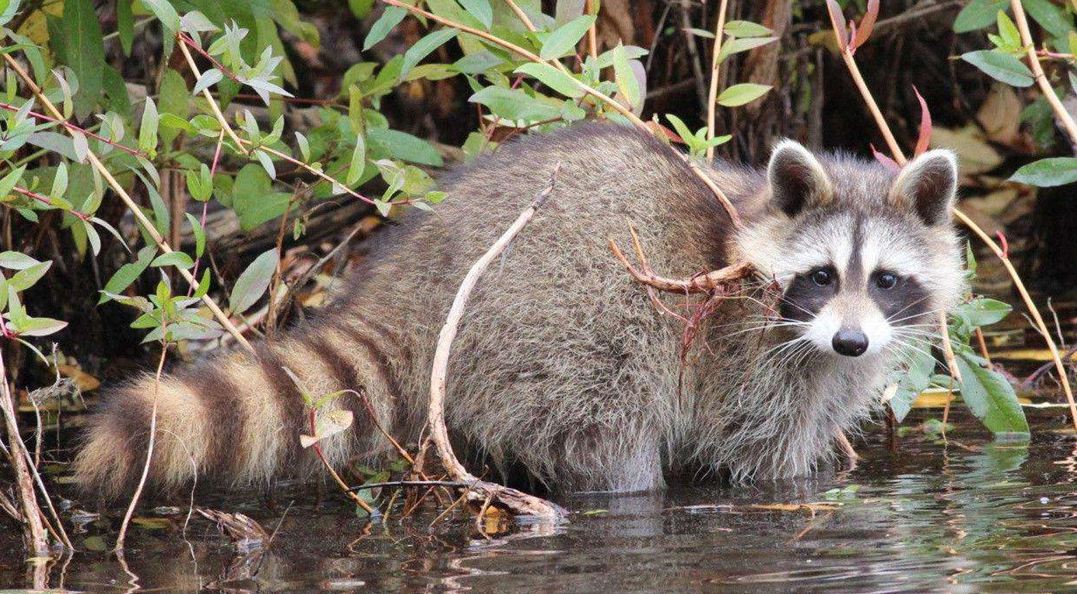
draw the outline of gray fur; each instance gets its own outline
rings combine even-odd
[[[851,359],[824,352],[797,338],[802,329],[786,324],[768,324],[759,289],[718,308],[682,370],[683,325],[654,307],[642,286],[631,280],[605,246],[611,236],[624,248],[630,247],[629,223],[636,225],[652,268],[665,276],[691,276],[745,257],[784,286],[798,272],[799,241],[841,237],[840,215],[865,217],[911,252],[909,261],[936,268],[921,280],[932,294],[931,312],[950,306],[959,295],[961,274],[956,237],[950,226],[929,228],[907,207],[887,202],[893,174],[876,164],[842,158],[820,158],[833,195],[793,217],[772,206],[764,173],[723,164],[707,170],[747,219],[745,231],[734,235],[721,206],[672,149],[646,134],[608,124],[587,124],[549,135],[535,135],[504,146],[494,155],[445,175],[440,186],[451,194],[432,214],[413,210],[381,237],[364,265],[344,284],[335,302],[310,325],[267,349],[318,392],[351,387],[369,396],[383,424],[400,440],[415,439],[424,424],[431,362],[438,333],[456,289],[469,267],[542,189],[558,161],[563,165],[549,202],[478,283],[453,348],[448,378],[447,421],[457,443],[502,465],[521,463],[532,476],[561,490],[641,490],[662,487],[665,475],[674,470],[727,469],[738,479],[784,477],[808,473],[832,455],[835,432],[854,430],[876,404],[885,377],[898,360],[894,351]],[[214,467],[211,452],[194,456],[196,470],[256,483],[299,468],[294,422],[281,404],[257,408],[249,403],[271,400],[276,387],[270,370],[232,382],[246,415],[267,417],[227,429],[250,435],[235,448],[276,447],[272,452],[232,456],[227,467]],[[132,430],[116,417],[125,406],[115,404],[96,419],[77,465],[82,485],[113,494],[132,472],[105,458],[106,448]],[[357,411],[357,430],[325,446],[335,463],[384,444],[353,403],[339,402]],[[162,439],[160,457],[179,461],[157,475],[158,482],[175,485],[190,479],[193,466]],[[146,407],[146,380],[116,395],[130,406]],[[197,394],[202,365],[172,379]],[[201,420],[206,441],[224,444],[209,413]],[[684,312],[685,297],[667,294],[662,301],[673,310]],[[231,368],[247,369],[258,366],[249,356],[238,355]],[[192,423],[178,415],[159,420],[162,428]],[[278,427],[275,439],[251,428]]]

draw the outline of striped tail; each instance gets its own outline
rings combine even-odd
[[[310,412],[285,367],[294,373],[313,397],[348,388],[367,396],[382,428],[392,427],[394,372],[376,350],[369,328],[338,318],[329,323],[304,326],[282,341],[258,347],[257,354],[225,353],[155,382],[154,375],[141,375],[105,397],[88,423],[82,447],[74,462],[75,478],[82,491],[108,502],[134,491],[145,464],[154,398],[157,403],[157,435],[148,478],[153,490],[168,492],[205,478],[236,485],[266,484],[276,476],[308,476],[320,464],[312,452],[301,448],[299,434],[310,433]],[[386,441],[378,438],[365,403],[354,394],[342,394],[320,409],[318,415],[344,407],[354,413],[352,429],[320,442],[324,455],[337,469],[357,452],[383,447]]]

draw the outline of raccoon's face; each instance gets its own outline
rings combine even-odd
[[[919,156],[896,174],[878,164],[842,158],[819,160],[797,143],[786,140],[775,149],[768,167],[769,206],[766,214],[738,235],[738,250],[762,272],[773,276],[783,291],[778,308],[783,326],[792,329],[798,340],[812,343],[816,350],[836,356],[869,358],[882,352],[897,339],[902,343],[930,332],[939,312],[955,304],[962,291],[963,273],[957,238],[950,221],[957,182],[956,160],[949,151],[934,150]]]

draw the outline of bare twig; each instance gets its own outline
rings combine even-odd
[[[596,22],[592,24],[587,33],[588,51],[591,57],[597,59],[598,55],[597,46],[597,18]],[[591,14],[593,12],[593,4],[594,0],[584,0],[584,10],[585,14]]]
[[[161,342],[161,353],[155,375],[148,442],[145,461],[140,479],[124,516],[117,539],[114,550],[123,550],[127,529],[148,478],[156,439],[158,400],[162,373],[167,353],[167,343]]]
[[[715,32],[715,38],[712,52],[711,75],[707,101],[707,139],[712,140],[715,135],[715,123],[717,99],[717,92],[719,81],[720,54],[721,50],[728,4],[728,0],[721,0]],[[714,158],[715,146],[708,146],[705,157],[709,160]]]
[[[1042,68],[1030,30],[1022,3],[1018,0],[1011,0],[1011,4],[1014,14],[1014,20],[1020,35],[1022,44],[1025,48],[1031,70],[1037,83],[1041,90],[1044,97],[1050,104],[1057,117],[1065,129],[1070,142],[1071,149],[1077,147],[1077,124],[1054,91]]]
[[[551,64],[532,52],[489,33],[447,19],[397,0],[379,0],[386,4],[404,9],[411,13],[478,37],[488,42],[508,50],[530,61],[545,64]],[[656,132],[624,105],[572,76],[567,79],[583,92],[608,105],[635,126],[651,133]],[[704,172],[688,157],[682,155],[697,176],[708,186],[725,210],[735,226],[740,226],[740,218],[735,208],[726,196]]]
[[[0,404],[3,413],[10,446],[8,450],[10,461],[15,472],[15,486],[18,503],[21,507],[20,518],[24,525],[23,538],[27,551],[31,556],[44,557],[49,556],[49,545],[29,468],[29,458],[22,455],[25,451],[13,410],[14,403],[8,384],[6,372],[3,361],[2,352],[0,352],[0,379],[3,383],[0,396],[3,400]]]
[[[685,279],[672,279],[654,274],[648,266],[634,225],[629,225],[636,253],[642,270],[630,263],[612,238],[608,239],[610,249],[633,278],[644,285],[663,291],[683,294],[700,293],[727,289],[730,285],[750,277],[755,271],[749,263],[734,264],[717,270]]]
[[[470,473],[459,461],[452,450],[444,415],[448,365],[452,343],[455,337],[469,297],[479,278],[492,261],[500,254],[547,200],[554,188],[560,167],[560,162],[551,174],[550,180],[539,195],[471,268],[458,289],[445,323],[439,335],[432,368],[428,421],[433,441],[443,466],[455,481],[469,484],[463,496],[474,502],[481,502],[489,498],[515,514],[551,518],[559,518],[566,512],[558,505],[507,487],[481,480]]]

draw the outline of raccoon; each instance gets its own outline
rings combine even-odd
[[[558,491],[630,491],[655,489],[683,471],[716,471],[743,481],[808,474],[834,457],[837,432],[855,430],[877,405],[883,385],[903,356],[965,290],[959,241],[950,218],[958,178],[954,155],[930,150],[896,173],[879,164],[839,155],[817,157],[793,140],[779,143],[763,171],[720,162],[700,165],[735,205],[744,222],[739,229],[676,149],[641,131],[593,122],[514,141],[438,180],[450,197],[431,213],[413,209],[378,237],[363,264],[342,284],[333,304],[277,341],[205,361],[163,377],[157,391],[159,433],[149,475],[150,483],[165,490],[208,477],[235,485],[263,484],[278,476],[312,476],[319,464],[298,439],[309,427],[309,412],[289,371],[314,395],[350,389],[362,395],[342,394],[317,413],[346,408],[354,413],[354,427],[323,442],[324,455],[334,466],[388,447],[374,421],[401,441],[417,439],[425,423],[431,364],[437,336],[459,283],[470,267],[542,189],[559,163],[561,169],[549,201],[479,282],[460,328],[449,366],[446,421],[458,446],[503,468],[514,467]],[[142,470],[155,383],[147,374],[117,388],[96,406],[74,465],[77,482],[88,492],[113,499],[132,487]],[[629,224],[636,225],[651,268],[665,274],[687,276],[747,260],[766,278],[708,315],[687,358],[683,359],[685,296],[665,295],[660,309],[609,252],[608,239],[629,245]]]

